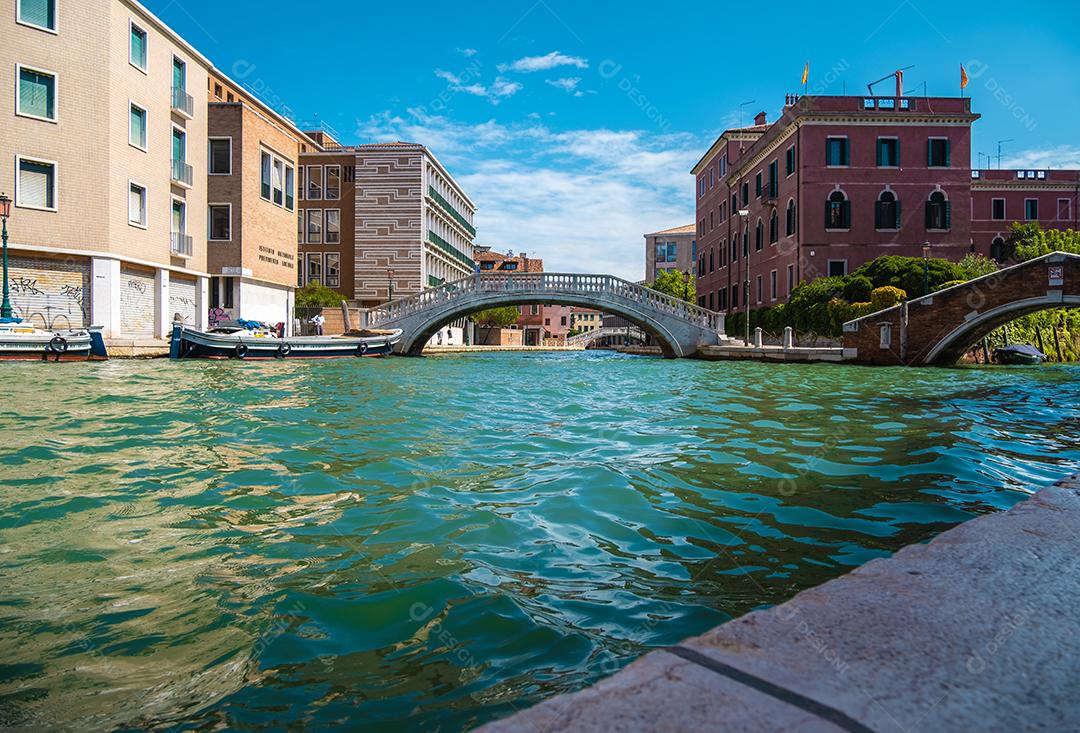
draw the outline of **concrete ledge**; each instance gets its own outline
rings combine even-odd
[[[786,350],[781,346],[764,346],[760,347],[737,345],[701,346],[696,357],[707,360],[742,360],[746,359],[775,362],[840,362],[845,360],[844,350],[839,347],[794,347]]]
[[[585,346],[510,346],[478,345],[466,346],[445,346],[425,347],[423,355],[433,355],[451,353],[514,352],[556,352],[583,351]]]
[[[152,358],[167,357],[169,353],[169,341],[156,339],[106,339],[106,348],[110,358]]]
[[[556,698],[482,729],[487,733],[518,731],[851,731],[885,733],[972,731],[1058,731],[1080,729],[1080,696],[1076,692],[1080,629],[1080,481],[1075,477],[1043,491],[1009,511],[977,518],[946,532],[929,543],[906,547],[890,558],[873,561],[840,578],[801,593],[785,604],[741,617],[671,649],[652,652],[614,676],[582,692]]]

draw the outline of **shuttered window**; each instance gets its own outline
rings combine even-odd
[[[928,141],[928,167],[950,167],[951,162],[950,147],[950,141],[945,138],[930,138]]]
[[[56,0],[18,0],[18,18],[20,22],[51,30],[56,30]]]
[[[18,174],[17,205],[36,208],[56,209],[56,165],[49,163],[23,159],[18,160]]]
[[[209,142],[209,174],[214,175],[230,175],[232,171],[232,149],[231,139],[224,138],[222,139],[211,139]]]
[[[147,116],[146,110],[132,104],[130,108],[129,139],[129,144],[145,150],[147,146],[147,132],[146,128]]]
[[[947,230],[951,229],[951,203],[947,201],[944,194],[939,191],[935,191],[930,197],[926,204],[926,228],[929,230]]]
[[[146,188],[132,182],[129,186],[129,223],[138,226],[146,226]]]
[[[46,72],[20,67],[19,72],[19,83],[18,114],[56,121],[56,81],[55,76]]]

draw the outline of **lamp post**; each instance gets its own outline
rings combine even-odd
[[[928,241],[923,244],[922,252],[924,261],[924,296],[929,294],[929,261],[931,254],[931,247]]]
[[[395,274],[392,268],[387,268],[388,288],[388,302],[392,302],[393,298],[393,283]]]
[[[750,297],[749,293],[750,285],[750,264],[749,260],[750,254],[748,232],[748,218],[750,213],[748,209],[741,209],[737,212],[742,221],[742,241],[744,265],[744,280],[743,295],[745,307],[744,340],[744,345],[748,347],[750,344]]]
[[[690,273],[689,269],[683,273],[684,285],[684,291],[683,300],[689,302],[689,285]]]
[[[12,200],[3,193],[0,193],[0,220],[2,220],[2,251],[3,287],[2,304],[0,304],[0,319],[9,319],[13,316],[9,296],[9,275],[7,222],[10,214]]]

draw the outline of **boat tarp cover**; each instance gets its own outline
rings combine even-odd
[[[1044,354],[1035,347],[1027,344],[1013,344],[996,350],[999,351],[1009,353],[1013,353],[1042,358],[1046,358]]]

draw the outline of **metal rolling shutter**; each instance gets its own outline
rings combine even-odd
[[[11,256],[9,260],[9,274],[10,296],[14,316],[40,327],[62,329],[88,327],[90,301],[90,269],[89,260],[39,258],[35,257]]]
[[[121,320],[121,332],[124,337],[135,337],[154,338],[154,321],[155,279],[154,274],[122,267],[120,280]]]
[[[168,318],[171,323],[175,318],[176,314],[180,315],[184,324],[188,326],[195,326],[197,322],[196,299],[196,280],[184,280],[172,278],[169,283],[169,305]]]

